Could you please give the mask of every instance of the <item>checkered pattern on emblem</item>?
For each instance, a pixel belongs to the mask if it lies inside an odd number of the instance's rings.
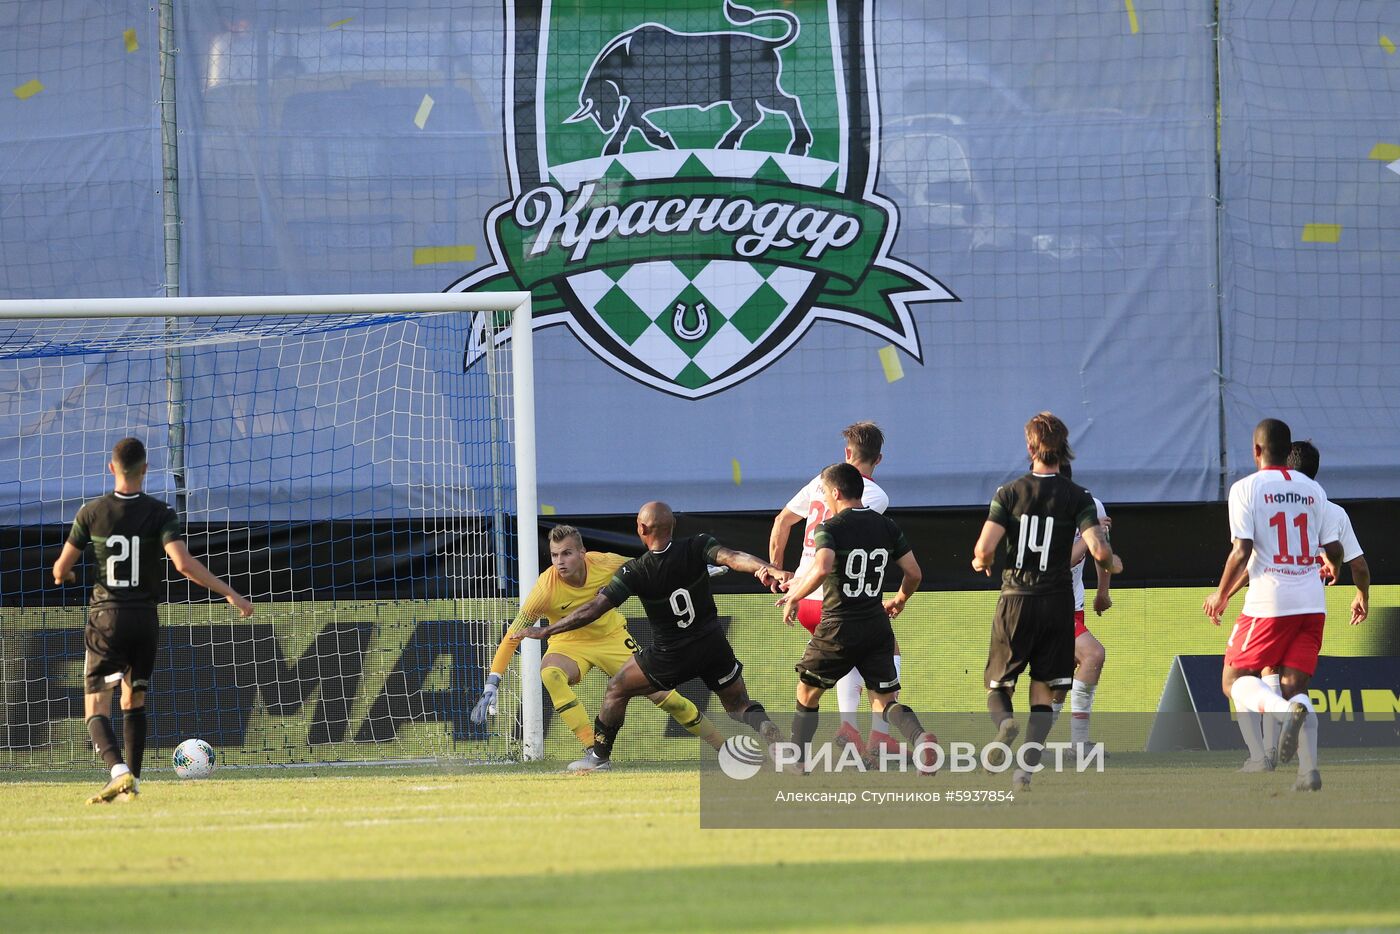
[[[685,388],[698,388],[728,373],[762,340],[811,283],[812,274],[774,265],[723,260],[702,261],[651,262],[570,276],[569,282],[580,302],[608,328],[641,361]]]

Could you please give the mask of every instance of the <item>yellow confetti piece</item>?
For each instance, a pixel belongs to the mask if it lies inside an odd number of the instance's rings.
[[[1370,152],[1368,158],[1374,160],[1390,162],[1400,158],[1400,145],[1381,143],[1377,143]]]
[[[426,265],[465,262],[473,262],[476,258],[476,247],[470,244],[460,245],[415,248],[413,254],[413,265]]]
[[[1382,35],[1379,40],[1379,43],[1387,54],[1394,54],[1396,51],[1396,45],[1387,35]]]
[[[26,100],[35,95],[44,89],[44,85],[37,79],[33,79],[13,89],[14,95],[21,100]]]
[[[1331,224],[1309,223],[1304,226],[1302,234],[1302,242],[1325,243],[1338,243],[1343,227],[1338,224]]]
[[[414,123],[420,130],[424,128],[434,105],[434,100],[429,94],[424,95],[414,118]]]
[[[732,475],[733,482],[736,486],[742,484],[742,475],[740,463],[737,459],[731,459]]]
[[[894,382],[904,378],[904,373],[897,349],[891,345],[880,349],[878,354],[887,382]]]
[[[353,21],[354,17],[349,17],[333,22],[327,26],[327,30],[335,30]]]
[[[1135,35],[1139,33],[1139,23],[1133,0],[1125,0],[1125,7],[1129,20],[1130,32]]]
[[[556,515],[557,511],[554,506],[546,504],[540,504],[540,514],[549,516]]]
[[[139,44],[136,29],[126,29],[123,33],[123,37],[126,53],[135,53],[139,48]]]

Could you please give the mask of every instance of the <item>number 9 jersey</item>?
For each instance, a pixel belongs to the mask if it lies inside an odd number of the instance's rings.
[[[1253,549],[1248,563],[1249,585],[1242,613],[1253,618],[1272,618],[1325,612],[1325,590],[1319,574],[1321,546],[1339,539],[1335,524],[1327,521],[1329,502],[1322,487],[1299,471],[1270,465],[1234,483],[1228,497],[1231,538],[1252,541]]]
[[[716,632],[723,634],[710,586],[709,564],[714,563],[721,546],[712,536],[703,533],[695,536],[674,539],[662,550],[649,552],[626,563],[600,592],[617,608],[635,595],[642,603],[652,628],[654,642],[659,649],[667,651],[690,644]]]
[[[157,606],[164,597],[164,545],[184,538],[179,517],[167,503],[143,493],[126,494],[114,492],[88,502],[79,509],[68,536],[68,542],[80,550],[92,543],[97,561],[98,580],[91,595],[90,606]]]

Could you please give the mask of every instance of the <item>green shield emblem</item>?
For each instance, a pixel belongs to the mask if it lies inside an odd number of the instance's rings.
[[[780,358],[816,320],[836,320],[878,335],[918,359],[921,349],[908,304],[957,299],[932,277],[889,256],[897,217],[894,205],[874,192],[879,133],[870,34],[871,0],[830,0],[826,3],[740,5],[730,0],[671,0],[647,6],[592,0],[556,4],[537,0],[508,6],[506,131],[513,194],[487,221],[493,264],[452,285],[452,289],[531,290],[537,326],[566,325],[598,358],[640,382],[674,395],[698,399],[740,383]],[[483,320],[467,362],[479,356],[485,341],[509,338]]]

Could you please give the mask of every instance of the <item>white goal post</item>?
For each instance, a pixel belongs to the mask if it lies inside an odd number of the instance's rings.
[[[161,355],[162,332],[170,336],[169,345],[178,348],[182,341],[200,340],[200,349],[236,341],[259,341],[284,332],[275,328],[311,330],[315,325],[297,325],[308,316],[342,316],[346,324],[327,325],[325,329],[352,328],[359,317],[397,322],[451,314],[474,314],[473,327],[486,327],[486,348],[501,343],[492,337],[507,326],[511,331],[509,358],[495,365],[511,369],[499,377],[509,380],[511,461],[514,469],[517,593],[506,595],[522,601],[539,575],[532,319],[530,294],[526,292],[444,292],[438,293],[14,300],[0,301],[0,357],[32,362],[50,356],[112,353],[123,348],[121,328],[93,328],[93,323],[108,319],[153,319],[133,346],[147,355]],[[538,760],[544,756],[543,708],[539,675],[541,646],[538,640],[523,640],[519,653],[519,747],[522,760]],[[173,395],[169,401],[172,427],[182,422],[175,416],[188,402]],[[21,445],[15,441],[16,460],[11,472],[23,475]],[[178,469],[183,453],[178,442],[171,453],[172,469]],[[19,395],[27,391],[20,379],[1,389]],[[0,651],[8,682],[16,665]],[[203,322],[214,318],[243,321],[237,326]],[[504,566],[506,556],[498,547],[495,553],[498,568]],[[17,514],[23,516],[25,493],[11,497],[20,501]],[[176,349],[173,364],[178,385],[180,360]],[[31,757],[30,763],[45,764],[43,757]],[[263,324],[249,323],[249,316],[258,317]],[[438,746],[430,746],[428,755],[437,755]],[[51,352],[50,344],[67,348]],[[166,370],[173,365],[167,351]],[[374,386],[360,391],[373,395]],[[0,720],[0,735],[8,725]],[[5,749],[13,766],[16,758]],[[340,390],[338,382],[327,395]]]

